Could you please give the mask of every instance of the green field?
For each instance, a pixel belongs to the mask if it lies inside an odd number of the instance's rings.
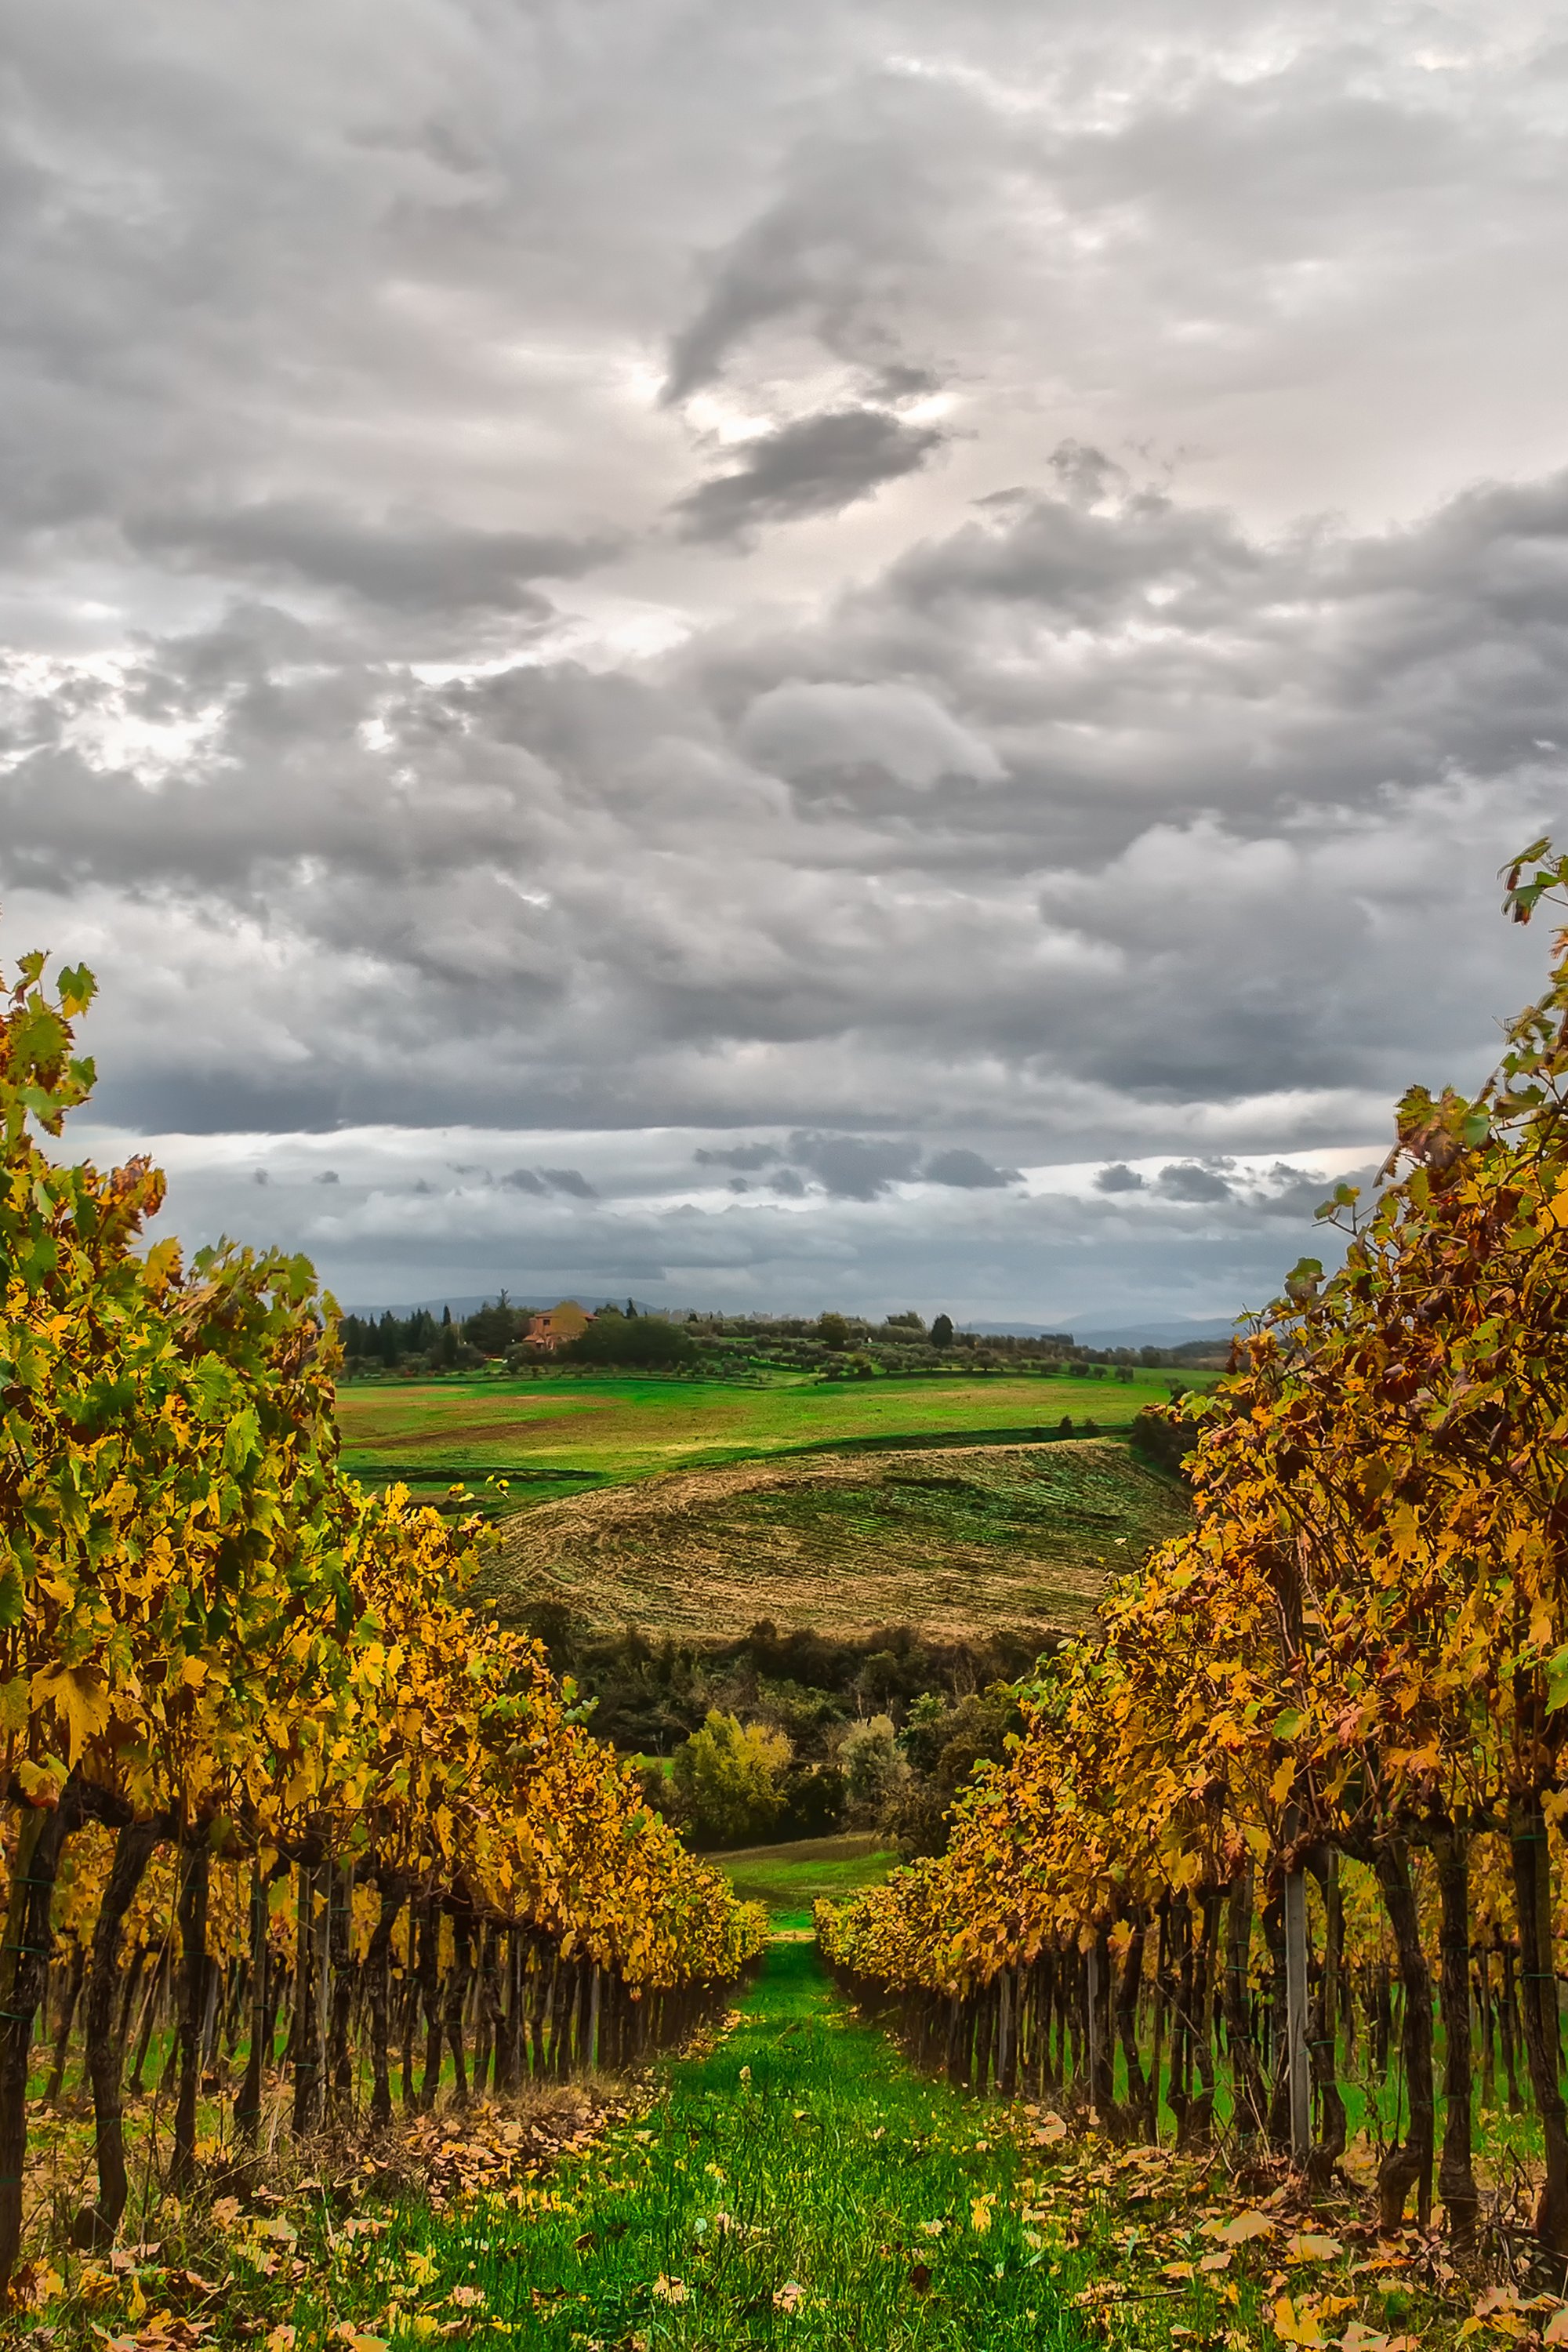
[[[1146,1467],[1121,1442],[1080,1440],[1049,1444],[930,1446],[905,1451],[790,1454],[710,1469],[688,1469],[544,1504],[510,1520],[481,1589],[508,1612],[529,1618],[542,1603],[563,1604],[584,1624],[702,1639],[737,1639],[761,1620],[844,1639],[898,1623],[962,1638],[1003,1627],[1077,1630],[1087,1623],[1110,1576],[1133,1570],[1150,1548],[1187,1523],[1186,1499],[1177,1482]]]
[[[809,1926],[813,1906],[818,1900],[843,1901],[869,1885],[880,1884],[899,1860],[897,1853],[883,1847],[873,1833],[852,1832],[805,1841],[736,1850],[710,1857],[729,1876],[742,1900],[760,1902],[767,1908],[776,1928],[805,1929]]]
[[[513,1473],[524,1487],[510,1502],[542,1500],[590,1483],[622,1483],[675,1468],[714,1465],[807,1448],[871,1443],[928,1444],[936,1437],[1015,1441],[1054,1430],[1064,1416],[1110,1430],[1125,1426],[1144,1404],[1166,1402],[1176,1374],[1140,1370],[1131,1382],[1061,1376],[942,1374],[927,1378],[833,1381],[782,1374],[750,1383],[649,1376],[555,1375],[347,1384],[339,1391],[338,1409],[347,1466],[372,1485],[395,1478],[425,1487]]]

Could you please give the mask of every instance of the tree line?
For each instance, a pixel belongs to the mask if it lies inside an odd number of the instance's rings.
[[[1131,1381],[1138,1369],[1181,1368],[1209,1349],[1080,1347],[1069,1335],[981,1334],[958,1328],[944,1312],[927,1324],[914,1309],[893,1313],[880,1322],[828,1309],[816,1317],[673,1315],[608,1304],[596,1308],[585,1332],[545,1355],[528,1338],[537,1310],[514,1305],[504,1290],[465,1317],[420,1307],[400,1316],[389,1308],[377,1317],[347,1314],[340,1321],[344,1370],[350,1379],[390,1372],[410,1375],[477,1372],[500,1364],[514,1373],[550,1366],[721,1373],[761,1367],[847,1377],[964,1370],[980,1372],[1013,1370],[1083,1378]]]

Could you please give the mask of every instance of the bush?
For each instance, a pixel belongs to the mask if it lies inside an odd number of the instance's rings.
[[[888,1810],[894,1786],[907,1769],[897,1749],[893,1722],[887,1715],[879,1715],[849,1727],[838,1753],[850,1815],[860,1825],[874,1826]]]
[[[930,1691],[914,1702],[897,1744],[907,1769],[890,1784],[879,1825],[906,1858],[943,1853],[948,1844],[951,1805],[981,1760],[1005,1761],[1007,1736],[1023,1728],[1015,1689],[998,1682],[981,1694],[970,1694],[950,1705]]]
[[[799,1765],[792,1767],[782,1780],[783,1808],[774,1827],[780,1840],[813,1838],[830,1834],[842,1825],[847,1799],[844,1773],[832,1765],[816,1768]]]
[[[694,1362],[697,1351],[684,1328],[648,1315],[629,1318],[607,1310],[595,1317],[583,1333],[559,1351],[562,1360],[578,1364],[643,1368],[676,1368]]]
[[[710,1709],[702,1728],[691,1735],[674,1756],[672,1777],[675,1798],[682,1819],[689,1823],[694,1842],[700,1845],[744,1844],[767,1837],[784,1808],[783,1777],[792,1757],[792,1744],[784,1734],[757,1723],[743,1728],[736,1717]]]
[[[1146,1462],[1173,1475],[1184,1475],[1185,1462],[1194,1447],[1197,1433],[1191,1425],[1167,1419],[1164,1408],[1146,1406],[1134,1417],[1130,1433],[1130,1446]]]

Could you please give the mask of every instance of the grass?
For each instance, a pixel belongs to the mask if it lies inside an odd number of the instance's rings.
[[[1177,1484],[1143,1466],[1122,1444],[1088,1442],[1036,1446],[935,1448],[888,1454],[818,1454],[681,1473],[544,1505],[510,1521],[483,1589],[502,1606],[563,1601],[588,1623],[715,1639],[739,1637],[761,1619],[843,1638],[899,1622],[960,1637],[997,1628],[1085,1626],[1110,1574],[1132,1570],[1150,1546],[1186,1524],[1186,1499]]]
[[[711,1465],[814,1446],[1001,1435],[1017,1438],[1090,1417],[1105,1429],[1125,1426],[1147,1402],[1166,1401],[1174,1374],[1141,1370],[1130,1382],[1061,1376],[942,1373],[928,1377],[825,1382],[807,1376],[766,1375],[752,1384],[668,1377],[554,1374],[346,1385],[339,1391],[338,1410],[347,1466],[373,1485],[394,1477],[436,1485],[510,1473],[526,1483],[508,1499],[520,1506],[583,1482],[619,1483],[682,1466]]]
[[[799,1930],[808,1926],[813,1906],[819,1900],[839,1901],[882,1881],[898,1862],[899,1855],[881,1847],[873,1833],[847,1832],[817,1839],[737,1850],[714,1855],[711,1860],[729,1875],[740,1898],[764,1904],[778,1928]]]

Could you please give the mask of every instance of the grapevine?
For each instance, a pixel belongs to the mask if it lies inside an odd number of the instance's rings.
[[[1536,2230],[1552,2249],[1568,2251],[1568,2122],[1562,2095],[1552,1861],[1568,1746],[1568,933],[1557,934],[1548,990],[1510,1025],[1500,1066],[1474,1099],[1412,1088],[1397,1108],[1395,1145],[1370,1206],[1346,1184],[1324,1208],[1348,1239],[1338,1272],[1304,1259],[1276,1304],[1252,1321],[1213,1398],[1184,1405],[1195,1521],[1109,1601],[1099,1635],[1067,1646],[1024,1693],[1026,1728],[1006,1765],[983,1767],[959,1804],[948,1852],[818,1919],[826,1955],[852,1983],[900,2003],[917,2048],[968,2081],[1077,2089],[1116,2128],[1157,2130],[1163,2077],[1184,2139],[1212,2133],[1222,2045],[1237,2132],[1284,2147],[1321,2179],[1343,2155],[1346,2122],[1334,2063],[1357,1981],[1371,2010],[1396,1981],[1409,2121],[1378,2168],[1380,2221],[1430,2213],[1436,2161],[1433,2003],[1444,2025],[1446,2117],[1437,2186],[1456,2241],[1475,2232],[1472,2053],[1479,2026],[1490,2069],[1499,1967],[1544,2137]],[[1568,891],[1568,863],[1541,841],[1509,873],[1508,904],[1518,920]],[[1289,2016],[1290,1918],[1304,1919],[1309,1889],[1317,1940],[1297,1972],[1300,2015]]]
[[[110,2239],[128,2199],[123,2077],[145,2064],[144,2022],[171,2007],[177,2021],[174,2178],[195,2175],[203,2075],[218,2038],[248,2050],[231,2118],[241,2144],[257,2134],[265,2077],[288,2064],[296,2129],[348,2111],[359,2079],[353,2025],[369,2021],[372,2123],[389,2121],[394,2013],[405,2028],[404,2097],[428,2105],[449,2066],[458,2094],[589,2063],[619,2063],[687,2029],[759,1948],[762,1921],[645,1806],[637,1779],[588,1730],[535,1643],[484,1622],[464,1604],[479,1524],[447,1525],[399,1489],[372,1497],[342,1471],[332,1415],[335,1311],[303,1259],[223,1244],[185,1262],[176,1243],[138,1247],[164,1188],[144,1160],[108,1172],[54,1160],[46,1149],[94,1083],[72,1040],[93,982],[67,970],[50,995],[42,956],[27,956],[0,1009],[0,1774],[8,1809],[0,2004],[0,2296],[22,2247],[30,2059],[47,1972],[66,1985],[65,2037],[79,2005],[95,2116],[97,2196],[76,2220],[80,2242]],[[407,2053],[424,2025],[425,2076],[416,2090]]]

